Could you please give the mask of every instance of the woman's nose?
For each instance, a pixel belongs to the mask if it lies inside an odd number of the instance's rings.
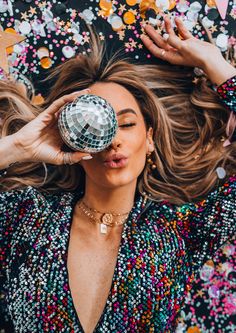
[[[113,149],[116,150],[119,148],[120,148],[121,144],[121,141],[119,137],[117,136],[119,135],[116,135],[109,146],[106,148],[109,150]]]

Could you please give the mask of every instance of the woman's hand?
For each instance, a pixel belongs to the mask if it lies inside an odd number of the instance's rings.
[[[66,153],[61,150],[64,141],[61,139],[57,125],[58,118],[60,110],[66,103],[71,102],[78,96],[88,93],[89,89],[67,95],[66,95],[53,102],[51,106],[41,113],[33,120],[19,130],[19,131],[12,135],[12,139],[14,140],[14,146],[16,147],[17,155],[22,155],[21,161],[42,162],[58,165],[65,164],[73,164],[78,162],[85,156],[89,156],[88,153],[75,152],[71,153]]]
[[[234,67],[229,64],[223,57],[218,47],[208,42],[203,41],[196,38],[189,32],[180,18],[176,17],[175,20],[179,36],[177,36],[172,27],[170,19],[166,16],[164,18],[165,29],[167,33],[162,36],[156,32],[156,30],[150,25],[146,25],[144,29],[148,36],[143,35],[141,38],[144,44],[151,53],[156,57],[175,65],[181,65],[201,68],[209,77],[212,82],[218,84],[222,83],[232,76],[236,74]]]
[[[177,36],[172,27],[170,19],[165,15],[164,20],[166,33],[163,37],[159,34],[156,31],[151,25],[147,25],[144,27],[145,31],[149,37],[143,35],[142,40],[145,45],[150,52],[155,56],[171,63],[171,64],[188,66],[197,67],[203,68],[208,60],[211,60],[216,57],[218,58],[222,58],[220,50],[214,45],[210,43],[200,40],[196,38],[188,31],[183,22],[180,18],[176,17],[175,22],[178,30],[179,36]]]

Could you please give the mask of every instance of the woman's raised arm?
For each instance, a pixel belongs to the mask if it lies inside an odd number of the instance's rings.
[[[73,101],[77,96],[88,93],[87,89],[82,91],[63,96],[57,100],[49,107],[15,133],[10,135],[5,136],[0,139],[0,170],[6,168],[11,164],[17,162],[43,162],[58,165],[64,164],[64,153],[61,149],[63,142],[59,134],[57,127],[58,114],[61,107],[67,103]],[[88,153],[74,152],[71,155],[71,164],[79,162],[84,156],[88,156]]]
[[[141,38],[144,44],[151,53],[156,57],[175,65],[181,65],[185,66],[198,67],[202,69],[214,84],[219,85],[235,75],[236,75],[236,69],[227,62],[222,55],[218,47],[210,43],[198,39],[191,34],[184,25],[183,21],[176,16],[175,21],[179,36],[175,33],[170,20],[166,15],[164,18],[166,34],[162,36],[150,25],[146,25],[144,29],[148,36],[142,35]]]

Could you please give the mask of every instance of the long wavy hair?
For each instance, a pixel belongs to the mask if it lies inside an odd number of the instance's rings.
[[[229,175],[235,172],[236,166],[236,143],[223,147],[227,122],[229,113],[220,100],[217,94],[212,88],[210,81],[204,76],[194,79],[193,69],[169,65],[136,65],[113,55],[108,61],[104,53],[105,48],[97,38],[93,36],[91,46],[91,52],[80,54],[55,68],[50,77],[54,84],[43,106],[37,107],[23,94],[13,82],[4,81],[0,82],[0,103],[1,137],[14,133],[37,116],[46,107],[61,96],[78,90],[87,88],[96,82],[114,82],[126,88],[135,98],[139,105],[147,127],[152,126],[154,133],[155,150],[151,157],[157,168],[153,170],[148,162],[138,179],[137,189],[142,195],[145,191],[154,201],[165,200],[179,204],[204,198],[211,189],[218,185],[219,179],[216,172],[216,167],[223,167]],[[73,191],[84,185],[85,175],[83,168],[78,164],[70,166],[66,165],[58,166],[27,162],[17,164],[9,168],[7,176],[1,179],[0,190],[4,191],[24,187],[30,185],[37,188],[42,192],[53,193],[60,191]]]

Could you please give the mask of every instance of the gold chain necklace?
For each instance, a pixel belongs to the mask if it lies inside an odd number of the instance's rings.
[[[93,209],[87,206],[84,201],[81,201],[78,206],[79,209],[89,218],[91,222],[99,223],[100,225],[100,233],[102,234],[106,234],[107,232],[107,226],[116,226],[124,224],[129,214],[129,212],[125,213],[126,214],[104,213],[99,211],[95,209]],[[95,216],[97,215],[101,215],[99,217]],[[116,220],[113,219],[116,218]]]

